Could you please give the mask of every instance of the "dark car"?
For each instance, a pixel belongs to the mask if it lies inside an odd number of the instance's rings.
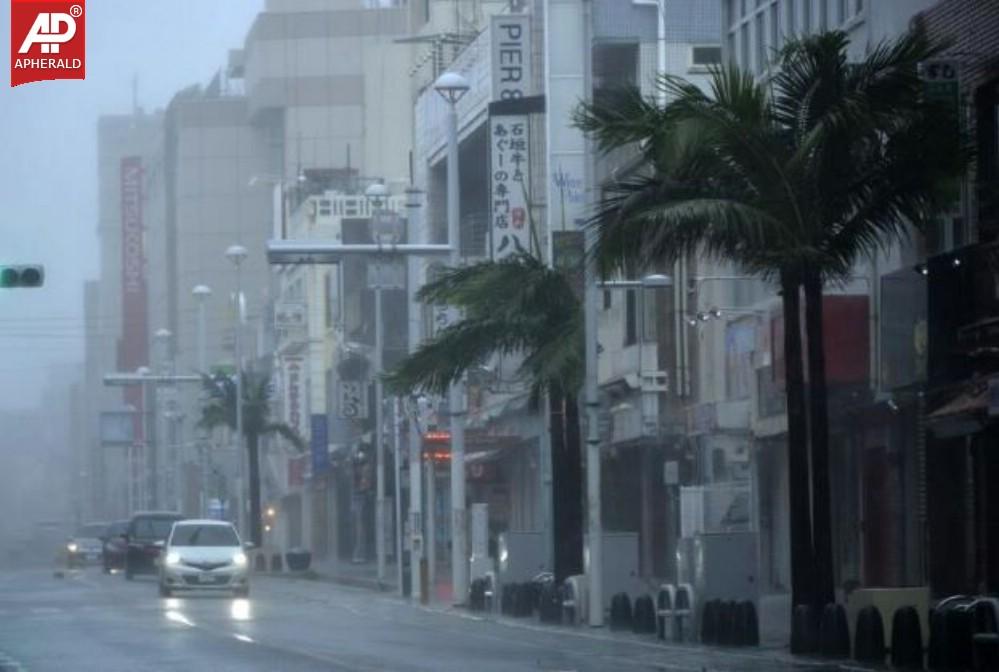
[[[96,564],[101,558],[101,539],[107,528],[107,523],[89,523],[78,528],[72,537],[70,537],[66,545],[67,567],[81,567],[91,564]]]
[[[127,543],[125,539],[130,521],[124,520],[111,523],[106,530],[102,538],[102,566],[104,573],[109,573],[114,570],[123,570],[125,566],[125,559],[127,548]]]
[[[182,514],[174,512],[141,512],[133,515],[129,522],[126,534],[127,547],[125,557],[125,578],[130,581],[136,574],[154,574],[158,572],[158,558],[175,522],[185,518]]]

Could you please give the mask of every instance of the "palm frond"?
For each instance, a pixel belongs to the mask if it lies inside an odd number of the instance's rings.
[[[293,429],[287,424],[280,422],[268,422],[262,428],[261,435],[271,435],[275,434],[282,437],[301,453],[306,449],[306,444],[303,438]]]

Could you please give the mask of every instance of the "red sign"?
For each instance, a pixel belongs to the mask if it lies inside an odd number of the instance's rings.
[[[11,0],[11,87],[31,82],[62,79],[85,79],[85,0]]]
[[[302,455],[288,458],[288,487],[295,487],[304,485],[306,478],[310,455]]]
[[[121,158],[120,171],[120,205],[122,225],[122,337],[119,350],[119,369],[126,372],[134,372],[138,367],[148,365],[147,289],[145,273],[142,204],[142,165],[140,157],[131,156]],[[139,445],[145,441],[141,419],[143,408],[142,389],[138,386],[131,386],[124,389],[124,401],[136,409],[134,441]]]

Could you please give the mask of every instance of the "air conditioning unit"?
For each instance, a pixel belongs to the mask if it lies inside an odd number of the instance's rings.
[[[640,384],[642,392],[669,392],[669,377],[667,371],[642,371],[641,376]]]

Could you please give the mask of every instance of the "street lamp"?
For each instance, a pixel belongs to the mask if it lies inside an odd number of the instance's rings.
[[[588,577],[589,607],[588,619],[591,626],[599,626],[603,624],[602,544],[603,540],[601,513],[601,440],[599,428],[598,347],[597,316],[597,292],[601,289],[663,288],[672,286],[673,281],[670,276],[659,274],[648,275],[638,280],[621,280],[597,281],[592,264],[586,264],[586,273],[584,313],[585,364],[584,395],[587,417],[586,456],[587,486],[587,555],[586,572]],[[586,250],[592,250],[595,242],[595,231],[589,226],[586,230],[587,241]]]
[[[383,410],[383,386],[381,378],[383,366],[383,335],[382,292],[384,280],[380,263],[376,259],[374,283],[370,283],[374,294],[374,311],[375,333],[374,356],[375,416],[376,490],[376,503],[375,516],[377,575],[379,582],[383,582],[385,578],[386,550],[384,447]],[[371,204],[371,215],[370,219],[372,236],[379,245],[391,245],[398,241],[398,230],[390,225],[390,218],[383,213],[382,207],[388,197],[388,190],[384,184],[374,183],[365,188],[365,196]]]
[[[241,285],[241,266],[248,254],[247,249],[243,245],[235,244],[228,247],[225,252],[225,257],[234,265],[236,273],[236,324],[234,336],[235,384],[236,397],[235,401],[236,421],[236,455],[239,471],[241,486],[245,483],[244,475],[242,443],[243,439],[242,368],[242,350],[241,337],[243,317],[243,301]],[[245,509],[244,488],[240,486],[239,495],[241,502],[239,509],[239,521],[244,523],[246,514]],[[260,539],[253,538],[254,543],[259,543]],[[240,525],[241,529],[246,529],[245,525]],[[251,528],[251,538],[255,536]]]
[[[458,604],[464,604],[468,593],[468,566],[465,490],[464,399],[464,381],[460,380],[451,385],[449,392],[449,402],[451,417],[451,491],[452,513],[452,577],[453,595]],[[448,103],[447,128],[447,218],[449,243],[451,247],[450,261],[453,268],[460,264],[460,241],[459,156],[457,104],[470,88],[469,82],[460,74],[448,71],[440,75],[433,85],[438,94]]]

